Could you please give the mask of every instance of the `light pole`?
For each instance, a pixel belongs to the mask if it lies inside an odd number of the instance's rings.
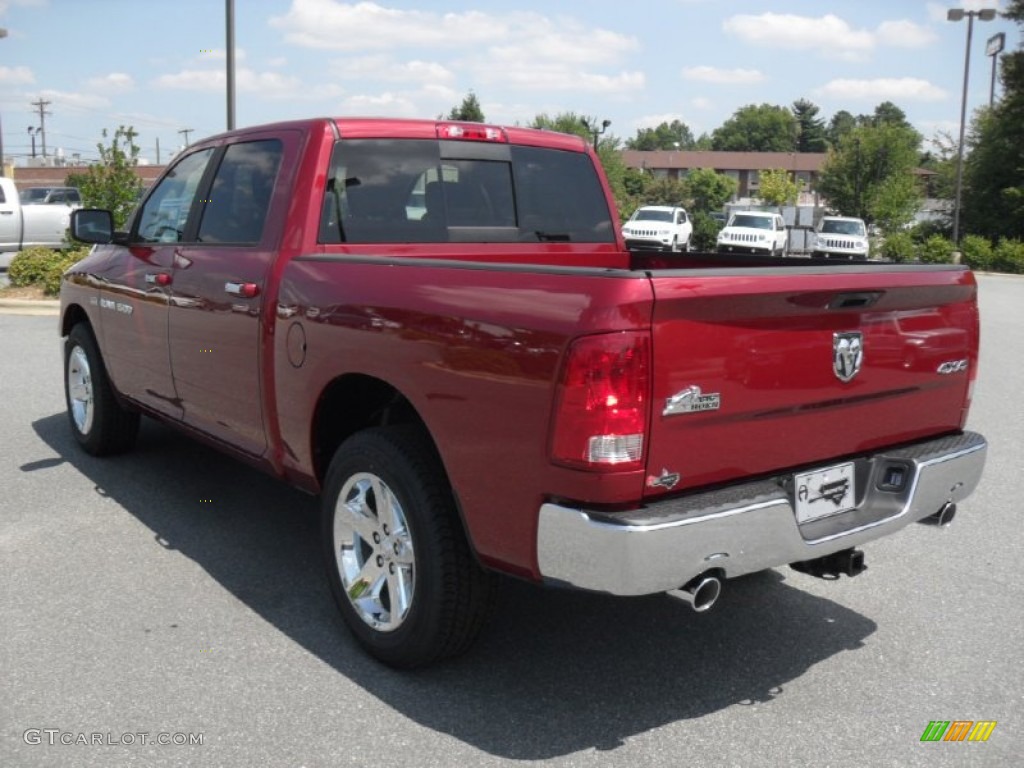
[[[36,135],[39,131],[39,129],[35,127],[29,126],[27,130],[31,140],[31,157],[34,159],[36,156],[36,146],[35,139]]]
[[[966,16],[968,20],[961,110],[954,210],[953,235],[954,244],[959,246],[959,224],[960,220],[965,130],[967,93],[969,76],[969,62],[974,18],[978,17],[981,21],[992,21],[996,15],[995,9],[985,9],[974,11],[956,8],[948,10],[947,20],[957,22]]]
[[[6,176],[5,170],[5,166],[3,150],[2,133],[2,125],[0,125],[0,177]],[[7,28],[0,28],[0,39],[7,37],[8,33]]]
[[[599,141],[599,137],[604,134],[607,129],[611,124],[611,120],[605,119],[602,123],[600,131],[586,120],[582,120],[584,124],[593,136],[593,144],[595,151],[598,149]]]

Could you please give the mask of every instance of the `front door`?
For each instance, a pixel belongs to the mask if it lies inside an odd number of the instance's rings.
[[[206,149],[188,155],[176,163],[163,177],[145,202],[130,233],[128,246],[108,246],[110,257],[107,263],[97,268],[99,315],[105,360],[114,383],[119,391],[156,411],[177,419],[182,417],[182,409],[173,384],[168,345],[168,309],[173,268],[192,204],[214,150]]]

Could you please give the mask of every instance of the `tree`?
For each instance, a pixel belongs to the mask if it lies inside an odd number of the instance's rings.
[[[485,122],[485,117],[475,93],[471,89],[458,107],[453,107],[447,115],[447,119],[452,120],[475,122]]]
[[[112,211],[116,230],[122,228],[137,203],[142,183],[135,170],[138,163],[139,148],[133,141],[137,134],[131,126],[126,127],[122,125],[117,128],[107,146],[102,141],[97,144],[100,161],[89,166],[84,174],[73,174],[82,195],[84,206],[106,209]],[[105,140],[109,134],[105,128],[101,134]]]
[[[632,150],[669,150],[676,149],[687,150],[693,148],[695,140],[691,130],[686,124],[678,120],[674,120],[670,123],[664,121],[654,128],[642,128],[637,131],[636,137],[626,140],[626,148]]]
[[[713,149],[723,151],[791,152],[797,149],[798,123],[792,112],[784,107],[766,104],[742,106],[721,126],[712,133]]]
[[[1016,50],[1002,56],[1000,76],[1003,87],[1002,97],[991,110],[981,110],[973,120],[967,144],[970,151],[965,160],[962,218],[965,230],[992,238],[1024,238],[1024,44]],[[1024,0],[1012,0],[1002,15],[1017,22],[1024,30]]]
[[[911,221],[920,201],[920,195],[912,172],[918,161],[919,134],[911,128],[890,124],[858,126],[843,136],[838,146],[830,150],[816,187],[826,198],[832,209],[845,215],[859,217],[870,223],[877,223],[886,231],[892,231]]]
[[[857,119],[849,112],[845,110],[840,110],[833,115],[826,132],[829,144],[833,147],[837,147],[843,138],[853,130],[857,125]]]
[[[696,211],[716,211],[721,210],[727,201],[735,194],[737,187],[736,179],[707,168],[693,169],[686,178],[687,196],[691,203],[691,208]]]
[[[900,126],[908,128],[912,128],[911,124],[907,121],[905,112],[891,101],[886,101],[877,105],[872,116],[865,119],[874,125],[883,125],[883,124]]]
[[[801,187],[790,175],[785,169],[773,169],[759,172],[759,197],[767,204],[781,207],[797,200]]]
[[[819,107],[805,99],[800,99],[792,104],[792,112],[797,121],[799,129],[797,141],[797,152],[825,152],[828,147],[828,140],[824,120],[818,117]]]

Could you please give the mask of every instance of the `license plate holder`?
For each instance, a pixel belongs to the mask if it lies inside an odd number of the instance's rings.
[[[800,524],[849,511],[856,507],[856,488],[854,466],[851,462],[794,475],[794,507],[797,524]]]

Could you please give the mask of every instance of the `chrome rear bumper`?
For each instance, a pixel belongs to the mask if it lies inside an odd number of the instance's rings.
[[[984,468],[987,444],[982,436],[970,432],[883,451],[855,459],[859,487],[856,510],[797,525],[789,475],[680,497],[624,513],[604,513],[550,503],[543,504],[539,513],[537,555],[540,572],[546,582],[618,595],[641,595],[676,589],[702,573],[715,569],[730,578],[785,564],[809,560],[878,539],[939,511],[947,502],[959,503],[975,489]],[[904,481],[897,490],[882,487],[889,468],[905,467]]]

